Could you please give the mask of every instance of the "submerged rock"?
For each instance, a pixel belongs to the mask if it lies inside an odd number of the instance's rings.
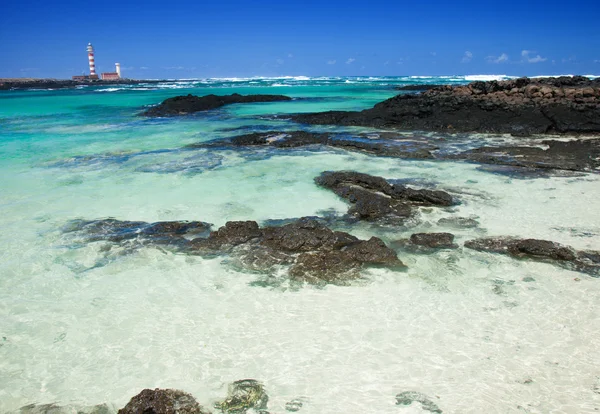
[[[149,389],[145,389],[137,395],[133,397],[125,407],[118,411],[118,414],[209,414],[209,412],[204,410],[198,403],[192,395],[179,390],[169,389],[159,389],[157,388],[153,390]]]
[[[427,247],[432,248],[455,248],[459,247],[454,243],[454,235],[450,233],[416,233],[411,235],[410,242],[415,245]]]
[[[508,237],[490,237],[486,238],[477,239],[465,242],[465,247],[476,250],[485,252],[505,254],[517,258],[526,259],[531,259],[550,262],[569,269],[589,274],[595,277],[600,277],[600,252],[592,251],[577,251],[571,248],[552,241],[533,239],[520,239]]]
[[[402,221],[411,216],[413,206],[449,206],[455,204],[451,195],[443,191],[424,189],[415,189],[399,184],[393,184],[383,178],[352,171],[327,171],[315,178],[316,184],[329,189],[352,204],[348,212],[351,215],[363,220],[376,220],[385,219],[394,221]]]
[[[431,152],[439,148],[424,141],[418,141],[398,135],[377,134],[377,139],[369,135],[361,134],[352,135],[347,133],[319,133],[299,130],[297,131],[273,131],[257,132],[228,138],[188,145],[188,148],[249,147],[292,148],[314,145],[320,145],[382,156],[417,159],[430,159],[435,157]],[[380,135],[385,137],[380,139]]]
[[[427,396],[419,392],[413,391],[406,391],[396,395],[396,405],[410,405],[414,402],[420,403],[423,410],[429,411],[436,414],[444,412]]]
[[[380,103],[369,109],[358,112],[340,111],[295,115],[291,118],[299,123],[371,127],[450,132],[508,133],[519,136],[552,133],[600,133],[600,79],[592,80],[582,77],[561,77],[557,78],[529,79],[525,78],[503,81],[475,82],[465,86],[444,86],[417,94],[402,94]]]
[[[262,383],[253,379],[243,379],[245,380],[236,381],[229,386],[228,391],[228,396],[224,401],[215,403],[215,408],[219,409],[222,413],[231,414],[243,414],[252,409],[256,411],[267,409],[268,397]]]
[[[450,227],[455,228],[475,228],[479,226],[479,222],[476,219],[468,217],[446,217],[444,218],[440,218],[437,222],[438,225]]]
[[[515,146],[481,147],[447,157],[453,159],[463,159],[483,164],[504,165],[522,168],[526,174],[530,169],[580,171],[594,171],[600,168],[600,139],[580,139],[568,141],[544,140],[540,144],[546,148],[535,146]]]
[[[65,229],[66,233],[83,234],[85,242],[103,241],[130,248],[127,253],[146,246],[168,246],[171,251],[203,256],[228,255],[232,258],[230,262],[241,269],[262,272],[272,272],[283,266],[290,266],[289,274],[292,279],[318,283],[344,282],[359,277],[361,269],[367,266],[380,266],[399,267],[403,266],[393,250],[388,247],[380,239],[373,237],[369,240],[360,240],[351,234],[332,230],[315,218],[304,217],[280,226],[259,227],[255,221],[232,221],[207,235],[210,225],[202,222],[163,222],[153,223],[122,221],[113,219],[90,221],[77,220]],[[110,251],[110,243],[105,251]]]
[[[63,232],[83,234],[86,242],[101,241],[116,242],[133,241],[146,242],[165,245],[176,244],[181,244],[186,242],[186,237],[198,236],[209,231],[211,224],[198,221],[170,221],[149,223],[140,221],[123,221],[111,218],[106,219],[92,220],[72,220],[63,228]]]
[[[235,93],[236,94],[219,96],[213,94],[200,97],[189,94],[186,96],[178,96],[167,99],[160,104],[147,110],[142,113],[143,116],[154,117],[162,117],[182,115],[214,109],[230,104],[241,103],[271,102],[282,101],[288,101],[293,98],[281,95],[249,95],[245,96]]]

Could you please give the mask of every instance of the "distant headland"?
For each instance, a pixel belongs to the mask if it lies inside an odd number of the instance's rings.
[[[173,80],[140,80],[123,78],[111,80],[94,79],[78,80],[67,80],[47,78],[0,78],[0,90],[31,89],[53,89],[74,88],[80,86],[97,86],[118,85],[129,84],[127,85],[138,84],[177,82]]]

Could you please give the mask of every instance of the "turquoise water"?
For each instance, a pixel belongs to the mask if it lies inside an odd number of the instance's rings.
[[[254,286],[257,275],[239,271],[224,258],[192,257],[149,247],[130,254],[106,253],[101,243],[76,244],[60,230],[71,220],[113,217],[122,220],[202,220],[221,227],[227,220],[267,220],[346,212],[347,205],[333,194],[315,186],[312,179],[324,170],[351,169],[385,177],[428,182],[461,198],[461,205],[445,210],[422,210],[415,220],[398,229],[360,225],[344,229],[364,239],[376,234],[387,242],[421,231],[452,231],[459,242],[484,235],[510,235],[554,240],[581,249],[600,249],[600,215],[597,203],[600,181],[597,174],[524,180],[488,173],[473,164],[381,158],[334,149],[259,150],[250,151],[183,149],[185,145],[267,128],[289,130],[299,128],[284,115],[297,112],[364,109],[396,94],[392,86],[414,83],[465,83],[468,78],[293,78],[185,80],[177,83],[57,90],[0,92],[0,348],[0,413],[32,403],[91,405],[106,402],[119,408],[144,387],[175,387],[191,392],[206,407],[224,395],[227,383],[252,377],[266,384],[270,413],[285,413],[285,402],[299,397],[304,403],[301,413],[357,413],[420,412],[418,406],[395,406],[394,395],[411,389],[429,395],[446,412],[476,413],[549,412],[585,413],[600,410],[598,280],[547,264],[528,262],[461,249],[426,255],[398,253],[408,269],[402,272],[371,268],[352,286],[296,289]],[[181,119],[147,119],[137,116],[145,107],[179,94],[228,94],[281,93],[295,98],[291,102],[235,105]],[[511,141],[510,137],[477,135],[455,138],[415,132],[414,136],[457,141],[457,147],[477,142]],[[456,216],[477,219],[479,227],[455,229],[438,224],[440,218]],[[318,127],[313,130],[342,130],[335,127]]]

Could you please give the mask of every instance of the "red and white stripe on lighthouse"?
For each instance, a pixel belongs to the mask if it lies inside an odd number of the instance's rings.
[[[94,52],[93,47],[91,43],[89,43],[87,47],[88,56],[90,71],[90,75],[96,75],[95,66],[94,56]]]

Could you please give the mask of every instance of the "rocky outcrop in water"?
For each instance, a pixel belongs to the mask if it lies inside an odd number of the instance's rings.
[[[337,195],[351,203],[348,214],[362,220],[379,220],[400,222],[410,217],[413,212],[412,206],[430,206],[447,207],[455,203],[451,195],[443,191],[424,189],[415,189],[405,186],[391,183],[381,177],[372,176],[367,174],[350,171],[340,171],[336,172],[328,171],[315,178],[317,185],[331,190]]]
[[[422,410],[428,411],[432,413],[439,414],[443,412],[428,396],[422,393],[414,391],[406,391],[396,395],[396,405],[403,405],[408,406],[415,402],[420,403]]]
[[[268,401],[268,396],[262,383],[253,379],[246,379],[233,382],[228,388],[228,397],[223,401],[215,403],[215,408],[219,409],[222,413],[229,414],[243,414],[251,410],[258,413],[266,413]]]
[[[164,247],[176,252],[205,256],[228,255],[241,269],[268,273],[283,266],[289,267],[288,274],[292,280],[317,284],[330,283],[345,283],[360,276],[360,270],[368,266],[385,266],[395,268],[404,267],[395,252],[376,236],[364,241],[345,232],[333,231],[316,219],[306,217],[281,226],[270,226],[260,227],[255,221],[232,221],[207,235],[206,230],[211,226],[202,222],[164,222],[152,223],[120,221],[113,219],[91,221],[75,220],[64,229],[67,233],[75,236],[81,242],[106,242],[110,245],[102,250],[109,252],[111,245],[125,246],[127,252],[140,248],[150,246]]]
[[[496,164],[527,168],[581,171],[593,171],[600,168],[600,139],[585,139],[568,141],[544,140],[536,146],[515,146],[481,147],[448,157],[452,159],[463,159],[484,164]]]
[[[458,245],[454,243],[454,235],[450,233],[413,233],[409,239],[405,239],[397,240],[392,242],[392,246],[398,246],[417,251],[424,250],[426,251],[442,249],[454,249],[458,248]]]
[[[374,108],[358,112],[334,111],[319,113],[293,115],[292,119],[299,123],[356,126],[449,132],[509,133],[520,136],[534,134],[561,133],[600,133],[600,79],[591,80],[583,77],[561,77],[557,78],[529,79],[525,78],[503,81],[475,82],[465,86],[445,86],[430,90],[417,95],[409,94],[399,95],[378,104]]]
[[[571,248],[552,241],[533,239],[522,239],[507,237],[492,237],[477,239],[465,242],[465,247],[476,250],[493,253],[498,253],[521,259],[530,259],[552,263],[568,269],[585,273],[595,277],[600,277],[600,252],[596,251],[578,251]]]
[[[209,414],[209,411],[204,410],[198,403],[192,395],[179,390],[169,389],[157,389],[152,390],[150,389],[145,389],[137,395],[132,398],[126,406],[118,411],[118,414]]]
[[[236,94],[219,96],[213,94],[200,97],[189,94],[185,96],[178,96],[167,99],[158,105],[144,111],[141,115],[149,117],[166,117],[191,114],[192,113],[214,109],[230,104],[287,101],[293,98],[281,95],[247,95],[245,96],[235,93]]]
[[[438,148],[426,142],[402,137],[396,134],[369,134],[319,133],[304,131],[266,131],[241,135],[226,139],[188,145],[188,148],[251,147],[294,148],[315,145],[320,145],[381,156],[418,159],[429,159],[434,158],[432,152]]]

